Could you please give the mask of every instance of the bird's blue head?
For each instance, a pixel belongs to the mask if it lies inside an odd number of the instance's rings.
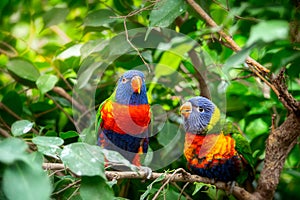
[[[146,93],[145,77],[143,73],[141,71],[135,70],[130,70],[125,73],[119,78],[115,92],[115,98],[116,102],[121,104],[128,105],[135,105],[148,104],[148,101]]]
[[[184,118],[184,123],[185,131],[190,133],[199,134],[203,134],[207,133],[207,131],[211,130],[214,126],[220,119],[220,112],[216,105],[208,99],[204,97],[198,96],[190,99],[185,103],[181,106],[180,110],[181,114]]]

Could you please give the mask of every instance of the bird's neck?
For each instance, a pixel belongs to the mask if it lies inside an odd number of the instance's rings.
[[[129,105],[139,105],[148,104],[148,100],[147,97],[146,92],[144,92],[139,94],[137,93],[133,93],[130,98],[129,101]]]
[[[117,103],[125,105],[143,105],[148,104],[148,100],[147,98],[146,91],[144,91],[142,90],[140,94],[136,93],[132,93],[132,95],[128,96],[121,96],[123,95],[117,96],[116,101]]]

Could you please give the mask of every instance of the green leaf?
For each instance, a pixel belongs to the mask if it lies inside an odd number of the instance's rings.
[[[150,23],[150,27],[154,27],[156,26],[163,27],[167,27],[179,16],[186,11],[187,6],[184,0],[175,0],[177,1],[171,0],[162,0],[157,3],[152,11],[151,11],[149,19]]]
[[[38,136],[32,139],[32,142],[37,145],[38,149],[38,151],[44,154],[45,155],[50,156],[54,158],[58,159],[58,156],[61,152],[61,148],[58,146],[61,146],[64,142],[64,140],[58,137],[39,136]]]
[[[90,56],[89,56],[82,62],[80,71],[78,73],[78,78],[77,85],[78,89],[81,89],[85,87],[91,80],[93,75],[97,74],[99,72],[96,70],[105,70],[106,66],[105,63],[97,61],[96,60],[94,57]]]
[[[245,63],[246,58],[249,56],[250,52],[254,45],[251,46],[246,48],[244,48],[240,51],[228,58],[225,63],[223,67],[223,71],[228,74],[228,73],[232,67]]]
[[[146,199],[146,198],[150,193],[154,184],[155,183],[160,182],[165,179],[166,175],[167,174],[162,174],[157,178],[156,178],[152,183],[147,186],[147,190],[140,196],[140,200],[142,200]]]
[[[265,121],[260,118],[258,118],[256,119],[251,121],[247,126],[245,131],[247,135],[251,140],[255,137],[265,133],[268,133],[269,131],[269,126]]]
[[[54,137],[42,136],[38,136],[33,138],[32,137],[32,142],[38,145],[51,146],[61,146],[64,142],[64,140],[58,137]]]
[[[48,177],[41,167],[34,162],[24,162],[20,161],[15,163],[8,166],[5,170],[3,176],[3,190],[8,199],[21,200],[31,200],[35,199],[44,200],[49,200],[51,193],[51,188],[50,181]]]
[[[106,177],[104,171],[104,156],[102,150],[99,146],[91,145],[84,143],[74,143],[64,147],[63,151],[61,153],[60,157],[63,162],[71,171],[80,176],[100,176],[104,179],[106,179]]]
[[[104,154],[106,159],[110,162],[116,164],[124,165],[125,166],[129,167],[132,171],[136,171],[138,170],[136,166],[132,164],[126,159],[118,152],[105,149],[102,150]]]
[[[108,43],[109,42],[108,40],[98,39],[96,40],[92,40],[88,41],[83,45],[82,46],[80,50],[80,53],[82,58],[86,58],[89,55],[95,52],[99,52],[104,49],[104,48]]]
[[[46,75],[42,75],[37,79],[36,84],[38,88],[41,92],[43,94],[44,94],[49,91],[52,90],[55,85],[58,81],[58,78],[54,75],[48,74],[44,74]]]
[[[250,35],[249,39],[247,43],[247,46],[249,46],[256,42],[261,40],[266,43],[278,40],[288,39],[289,31],[289,24],[287,21],[277,20],[270,20],[268,21],[263,21],[251,27]]]
[[[37,145],[38,151],[45,155],[52,157],[56,159],[59,159],[58,155],[60,155],[62,150],[62,149],[57,146],[49,146]]]
[[[195,189],[192,195],[194,195],[204,187],[212,188],[216,189],[216,186],[209,184],[199,182],[195,182],[194,185],[196,185]]]
[[[26,157],[26,150],[28,147],[26,143],[22,140],[17,138],[8,138],[0,142],[0,162],[7,164],[11,164],[16,161],[19,160],[24,160]]]
[[[64,21],[66,18],[69,12],[69,9],[67,8],[52,8],[52,9],[46,12],[43,16],[44,26],[45,28],[49,27],[53,25],[56,25]]]
[[[32,161],[36,163],[41,166],[42,166],[42,165],[44,162],[44,157],[42,153],[40,152],[36,152],[38,151],[34,152],[33,152],[29,154],[29,158],[31,162]]]
[[[15,122],[14,122],[11,127],[11,131],[14,136],[18,136],[28,133],[32,128],[34,124],[34,123],[27,120],[20,120]]]
[[[179,66],[181,62],[181,58],[177,55],[168,51],[164,53],[163,52],[162,58],[161,58],[159,63],[155,68],[155,74],[157,77],[166,76],[171,74],[177,71],[177,69]]]
[[[190,38],[182,37],[176,37],[172,39],[171,44],[172,45],[170,48],[170,44],[166,43],[168,44],[161,43],[158,48],[166,50],[161,57],[159,63],[155,68],[155,74],[157,77],[170,75],[171,74],[177,71],[178,67],[179,67],[181,62],[185,59],[185,54],[191,50],[194,46],[195,45],[195,41],[191,40]]]
[[[35,82],[38,78],[40,75],[40,74],[37,68],[30,62],[26,60],[19,58],[18,58],[10,60],[7,64],[7,68],[10,72],[19,77],[26,80]]]
[[[109,185],[107,184],[106,180],[98,176],[94,176],[90,177],[83,176],[81,180],[80,192],[80,196],[81,196],[83,200],[97,199],[101,199],[110,200],[114,199],[114,195],[113,191]]]
[[[76,44],[72,46],[71,46],[63,51],[58,55],[57,56],[56,58],[58,59],[65,60],[72,57],[79,57],[81,55],[81,51],[80,50],[83,45],[81,44]]]
[[[111,10],[105,9],[101,9],[92,12],[88,14],[86,18],[84,20],[84,25],[87,26],[96,27],[103,26],[107,26],[111,23],[117,20],[115,19],[117,18],[111,18],[117,16]]]
[[[66,131],[68,132],[63,132],[59,133],[60,138],[65,139],[76,137],[80,136],[79,135],[76,131]]]

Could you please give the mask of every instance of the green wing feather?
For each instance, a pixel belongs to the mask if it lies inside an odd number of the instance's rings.
[[[249,179],[250,180],[254,178],[254,160],[252,155],[252,151],[248,140],[244,137],[238,128],[231,123],[229,122],[228,122],[223,126],[223,130],[224,134],[230,134],[235,141],[236,142],[236,146],[235,148],[237,151],[245,160],[249,165],[247,167],[241,174],[238,178],[237,181],[237,182],[242,183],[244,183],[246,179]]]
[[[101,111],[104,104],[108,101],[115,101],[115,94],[116,90],[115,90],[112,95],[101,103],[98,109],[96,114],[95,129],[95,130],[98,135],[98,131],[102,121]]]

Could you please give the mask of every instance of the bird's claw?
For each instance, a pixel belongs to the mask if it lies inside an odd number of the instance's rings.
[[[227,182],[228,187],[230,187],[229,193],[232,194],[233,192],[234,187],[236,183],[235,181],[229,181],[231,182]]]
[[[210,178],[211,184],[215,184],[216,183],[216,179],[212,178],[211,180]]]
[[[146,173],[146,178],[149,179],[151,178],[152,174],[152,169],[148,167],[144,166],[140,166],[139,169],[141,171]]]

